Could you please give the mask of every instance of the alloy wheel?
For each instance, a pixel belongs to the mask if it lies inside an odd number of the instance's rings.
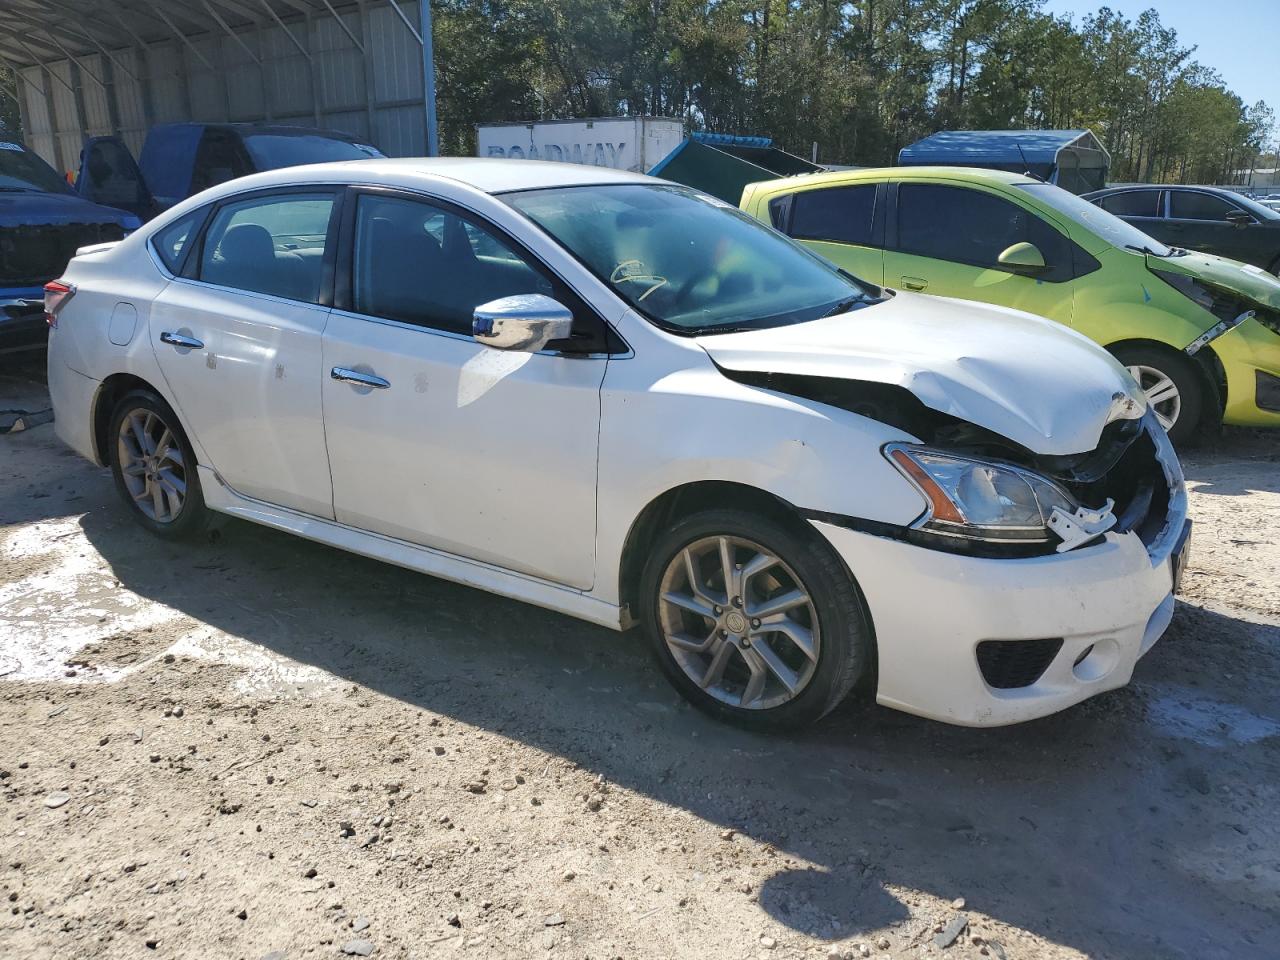
[[[817,613],[808,589],[786,563],[759,545],[743,538],[711,535],[688,544],[670,560],[660,582],[658,601],[659,624],[669,652],[687,676],[712,697],[737,708],[756,710],[774,708],[792,700],[807,687],[818,664],[821,640]]]
[[[137,408],[129,412],[120,422],[117,451],[121,474],[127,491],[136,506],[149,518],[159,523],[170,523],[177,519],[183,508],[187,490],[186,467],[179,438],[158,414],[145,408]]]
[[[1139,364],[1127,366],[1127,370],[1142,389],[1160,424],[1168,431],[1174,426],[1181,411],[1182,399],[1176,383],[1166,374],[1160,370],[1146,365]]]

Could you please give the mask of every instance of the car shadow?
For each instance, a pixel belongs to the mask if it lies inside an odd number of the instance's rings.
[[[1221,434],[1205,438],[1200,444],[1178,452],[1188,481],[1194,483],[1197,492],[1221,496],[1246,496],[1253,492],[1280,492],[1280,430],[1224,427]]]
[[[1151,722],[1146,686],[1167,693],[1196,682],[1198,696],[1231,698],[1232,685],[1203,671],[1205,659],[1225,658],[1258,641],[1252,625],[1203,610],[1177,618],[1168,638],[1139,665],[1135,685],[1049,718],[1012,728],[979,730],[950,727],[880,708],[847,705],[807,732],[789,736],[757,736],[709,720],[680,701],[653,665],[637,632],[620,635],[566,617],[236,521],[227,522],[218,541],[172,545],[142,533],[120,505],[101,504],[82,517],[83,531],[128,590],[277,653],[398,700],[558,755],[625,788],[772,846],[774,872],[758,892],[760,909],[792,929],[823,939],[873,930],[908,919],[909,890],[966,899],[968,907],[1091,955],[1135,957],[1261,957],[1280,920],[1274,903],[1242,882],[1199,868],[1219,806],[1186,770],[1228,765],[1232,778],[1275,776],[1276,755],[1269,740],[1213,746]]]

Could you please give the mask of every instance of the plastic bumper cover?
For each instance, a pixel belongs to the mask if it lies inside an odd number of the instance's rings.
[[[933,550],[819,521],[810,521],[842,556],[864,593],[876,633],[878,652],[878,703],[941,721],[970,726],[1006,725],[1054,713],[1094,695],[1127,684],[1136,662],[1161,637],[1173,614],[1173,553],[1151,554],[1135,533],[1108,534],[1102,544],[1052,556],[1015,559],[974,558]],[[1039,640],[1058,637],[1063,641],[1041,675],[1030,685],[1005,690],[988,685],[979,666],[977,648],[984,641]],[[1178,515],[1176,535],[1182,533],[1186,520]]]
[[[100,381],[90,378],[71,369],[51,354],[47,369],[48,386],[55,414],[54,422],[56,435],[66,444],[82,456],[94,462],[100,463],[95,448],[92,432],[92,412],[97,392],[101,386]]]

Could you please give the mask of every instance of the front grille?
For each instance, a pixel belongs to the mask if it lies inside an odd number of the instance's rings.
[[[6,228],[0,232],[0,286],[31,287],[40,286],[62,274],[77,248],[91,244],[122,239],[124,235],[123,228],[115,223],[23,226]]]
[[[1280,413],[1280,378],[1264,372],[1256,370],[1255,402],[1258,407],[1266,411]]]
[[[1012,689],[1029,686],[1040,678],[1061,649],[1063,641],[1060,637],[1024,640],[992,640],[980,642],[977,647],[977,659],[981,673],[988,686],[997,689]]]

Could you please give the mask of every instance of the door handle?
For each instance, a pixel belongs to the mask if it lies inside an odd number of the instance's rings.
[[[331,371],[331,379],[377,389],[387,389],[391,385],[389,381],[373,374],[364,373],[353,369],[342,367],[334,367]]]
[[[929,282],[925,279],[911,276],[901,276],[902,285],[907,289],[913,291],[922,291],[926,289]]]
[[[180,334],[166,331],[160,334],[160,338],[161,342],[177,347],[196,350],[203,349],[204,343],[197,339]]]

